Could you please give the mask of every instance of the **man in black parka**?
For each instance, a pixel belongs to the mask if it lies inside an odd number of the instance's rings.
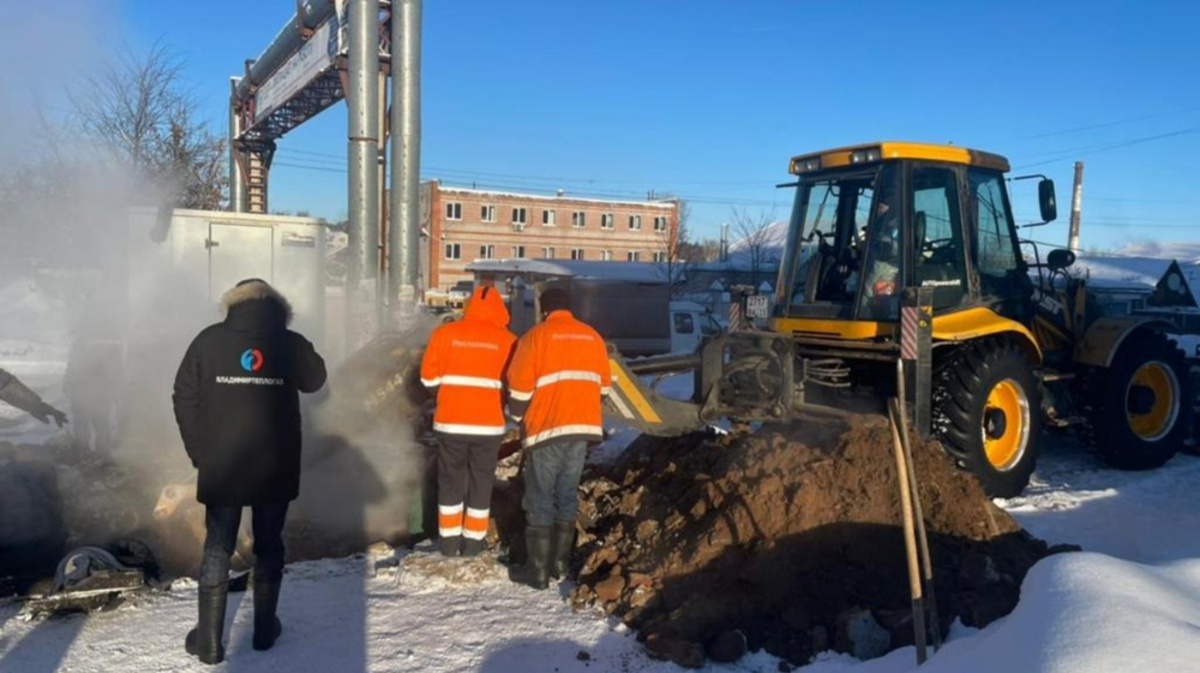
[[[187,635],[186,650],[207,664],[219,663],[224,657],[222,638],[231,556],[235,549],[243,507],[251,506],[255,561],[254,574],[254,649],[268,650],[282,631],[276,612],[284,562],[282,532],[289,503],[298,496],[301,458],[301,421],[298,392],[313,393],[322,387],[326,378],[325,364],[308,339],[286,328],[291,318],[290,304],[263,280],[251,279],[241,282],[223,297],[224,321],[205,328],[190,345],[177,373],[174,388],[174,411],[189,458],[198,469],[197,500],[206,506],[206,538],[200,576],[198,626]]]

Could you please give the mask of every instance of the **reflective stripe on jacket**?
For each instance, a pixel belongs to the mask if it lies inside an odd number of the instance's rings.
[[[550,441],[573,440],[601,441],[603,437],[601,397],[609,392],[611,373],[604,341],[591,327],[575,319],[568,310],[553,311],[545,321],[528,331],[518,342],[508,374],[510,396],[509,407],[514,417],[524,422],[524,447],[533,447]]]
[[[441,326],[434,331],[423,358],[421,370],[421,382],[436,394],[437,404],[434,419],[434,431],[461,436],[502,436],[506,430],[503,409],[503,373],[512,352],[515,337],[507,328],[509,315],[498,292],[493,287],[479,287],[467,303],[462,320]]]

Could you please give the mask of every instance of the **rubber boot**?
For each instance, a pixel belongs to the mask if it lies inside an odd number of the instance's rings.
[[[225,652],[222,640],[228,592],[228,584],[224,583],[215,587],[200,587],[199,594],[198,625],[187,634],[185,645],[186,652],[197,657],[203,663],[211,665],[220,663],[224,660]]]
[[[457,535],[455,536],[448,536],[439,538],[439,547],[440,553],[444,556],[453,558],[458,556],[461,550],[463,537]]]
[[[486,541],[482,539],[464,538],[461,550],[462,557],[473,557],[478,555],[486,549]]]
[[[555,579],[559,579],[569,574],[571,555],[574,547],[575,527],[574,522],[555,522],[552,531],[551,551],[549,569],[549,576]]]
[[[260,651],[269,650],[281,634],[282,626],[277,616],[277,608],[281,584],[281,580],[260,580],[256,576],[253,589],[254,620],[253,649]]]
[[[539,590],[549,588],[549,568],[551,540],[551,528],[547,526],[526,526],[525,531],[527,554],[526,562],[523,566],[513,569],[510,573],[510,579],[515,582],[527,585]]]

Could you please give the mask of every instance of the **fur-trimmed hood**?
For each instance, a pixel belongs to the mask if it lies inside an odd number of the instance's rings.
[[[221,301],[221,314],[223,318],[228,318],[229,314],[237,307],[254,301],[263,300],[275,303],[282,311],[284,318],[284,325],[290,325],[293,317],[293,312],[290,303],[280,292],[264,281],[259,279],[250,279],[241,282],[224,294]]]

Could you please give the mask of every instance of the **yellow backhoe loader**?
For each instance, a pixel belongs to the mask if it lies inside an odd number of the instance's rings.
[[[896,361],[904,360],[909,408],[919,433],[936,436],[954,459],[977,476],[989,494],[1004,498],[1022,492],[1033,473],[1045,428],[1076,428],[1111,466],[1123,469],[1156,468],[1174,455],[1191,435],[1193,391],[1183,354],[1168,337],[1173,325],[1147,317],[1104,314],[1089,297],[1086,280],[1071,274],[1074,253],[1060,249],[1045,253],[1020,238],[1008,194],[1010,163],[1002,156],[958,147],[899,142],[880,142],[796,156],[789,164],[797,194],[767,330],[733,332],[709,339],[693,354],[627,360],[613,348],[611,362],[616,381],[607,412],[648,434],[668,436],[695,430],[724,418],[742,421],[786,422],[828,413],[885,411],[884,400],[896,394]],[[686,401],[669,399],[643,383],[650,375],[691,372],[695,375],[694,397]],[[1038,185],[1042,221],[1056,219],[1054,184],[1043,176]]]

